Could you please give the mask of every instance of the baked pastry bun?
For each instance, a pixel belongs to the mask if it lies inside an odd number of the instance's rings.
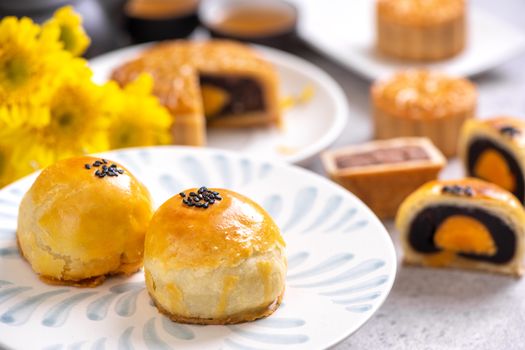
[[[80,286],[94,286],[100,284],[108,274],[130,274],[137,271],[142,266],[145,234],[153,212],[149,191],[127,170],[119,164],[108,160],[84,156],[60,161],[43,170],[24,197],[19,208],[17,235],[20,251],[44,282]]]
[[[408,60],[415,60],[426,61],[443,59],[451,57],[459,53],[464,49],[466,42],[466,5],[464,0],[377,0],[377,45],[380,52],[392,57]]]
[[[459,133],[464,121],[474,117],[477,103],[477,93],[474,84],[466,79],[449,76],[442,73],[421,69],[413,69],[399,72],[388,79],[378,81],[374,83],[371,90],[375,131],[375,139],[387,139],[396,137],[413,136],[428,137],[443,153],[447,157],[456,156]]]
[[[284,292],[287,263],[285,255],[285,244],[277,226],[267,212],[248,198],[229,190],[200,188],[188,190],[167,200],[155,213],[146,235],[144,269],[147,288],[149,293],[159,310],[177,322],[200,324],[229,324],[250,321],[272,314],[278,307]]]
[[[404,253],[404,261],[411,264],[439,267],[446,266],[482,270],[520,276],[523,270],[525,223],[525,212],[522,206],[512,194],[493,184],[478,179],[469,178],[461,180],[433,181],[425,184],[407,198],[401,206],[396,218],[396,225],[399,231]]]
[[[521,203],[525,203],[525,122],[519,119],[510,117],[498,117],[486,120],[470,120],[465,123],[462,129],[459,145],[459,153],[468,176],[476,177],[496,184],[512,193],[519,199]]]

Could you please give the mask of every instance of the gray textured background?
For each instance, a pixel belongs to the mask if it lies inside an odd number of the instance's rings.
[[[508,277],[471,272],[417,268],[400,265],[395,284],[391,293],[382,308],[356,333],[335,347],[339,349],[525,349],[525,279],[519,280]],[[525,54],[489,72],[474,78],[480,93],[478,114],[485,117],[498,114],[509,114],[525,118]],[[341,84],[347,95],[352,116],[352,124],[347,126],[335,147],[365,141],[371,136],[368,93],[369,83],[324,58],[307,51],[298,54],[323,68]],[[525,33],[525,0],[472,0],[470,5],[482,8],[507,21]],[[309,169],[323,174],[320,162],[316,161]],[[366,136],[354,133],[356,129],[367,130]],[[393,239],[397,242],[397,234],[392,230]]]

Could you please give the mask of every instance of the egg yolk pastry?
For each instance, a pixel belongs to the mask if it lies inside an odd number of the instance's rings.
[[[449,58],[461,52],[466,44],[466,5],[464,0],[377,0],[376,13],[377,37],[377,46],[380,52],[386,55],[400,59],[425,61]]]
[[[144,268],[147,289],[158,309],[176,322],[203,324],[228,324],[254,320],[271,314],[278,308],[284,292],[287,267],[284,242],[279,229],[267,212],[251,200],[237,193],[223,189],[209,189],[204,187],[185,191],[166,201],[155,213],[146,235]]]
[[[202,146],[206,142],[206,125],[228,127],[247,127],[277,124],[280,120],[278,84],[278,75],[272,64],[262,58],[255,50],[244,44],[225,40],[212,40],[199,42],[179,40],[157,44],[144,52],[136,59],[122,65],[113,72],[112,79],[125,86],[140,74],[145,72],[151,74],[154,80],[154,93],[173,115],[173,144]]]
[[[149,191],[130,172],[119,164],[108,160],[89,157],[78,157],[60,161],[43,170],[24,197],[19,208],[17,235],[20,252],[44,282],[80,286],[94,286],[100,284],[108,274],[132,274],[142,266],[145,234],[153,212]]]
[[[525,179],[524,175],[525,159],[525,122],[516,118],[508,117],[497,117],[486,120],[472,120],[465,123],[462,129],[459,146],[461,159],[467,174],[496,184],[514,194],[521,203],[525,203]]]
[[[449,76],[441,73],[414,69],[400,72],[387,79],[378,81],[374,83],[371,90],[375,132],[375,139],[386,139],[395,137],[410,136],[428,137],[443,153],[447,158],[456,155],[459,132],[464,121],[474,117],[477,103],[477,94],[475,86],[469,80]]]
[[[460,180],[435,181],[425,184],[407,198],[401,206],[396,218],[396,225],[399,231],[404,253],[405,263],[437,267],[453,267],[482,270],[519,276],[524,272],[522,264],[524,252],[525,212],[522,206],[512,194],[493,184],[473,178]]]

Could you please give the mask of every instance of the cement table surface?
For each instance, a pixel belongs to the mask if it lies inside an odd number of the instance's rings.
[[[521,280],[503,276],[455,270],[427,269],[400,265],[395,284],[391,293],[382,308],[356,333],[333,348],[335,349],[525,349],[525,278]],[[482,117],[505,114],[525,117],[525,53],[491,71],[473,79],[480,91],[478,113]],[[368,93],[369,83],[320,55],[306,50],[296,53],[318,65],[335,78],[345,90],[350,106],[350,112],[354,116],[352,125],[348,125],[334,147],[366,141],[371,135],[370,111]],[[525,0],[472,0],[471,5],[487,10],[521,30],[525,32]],[[309,168],[317,173],[324,173],[318,158]],[[390,222],[385,222],[398,246],[397,235]],[[401,256],[400,248],[397,255]]]

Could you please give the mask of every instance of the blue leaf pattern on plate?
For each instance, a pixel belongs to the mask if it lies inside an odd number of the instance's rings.
[[[353,254],[347,253],[340,253],[342,254],[335,255],[308,270],[299,273],[288,275],[287,278],[288,281],[300,278],[309,277],[317,275],[325,272],[330,271],[344,264],[353,259]]]
[[[358,209],[352,208],[348,210],[347,210],[339,220],[327,229],[323,231],[329,232],[333,232],[338,231],[344,226],[356,215]]]
[[[143,329],[143,335],[144,341],[147,347],[152,350],[167,350],[172,348],[166,343],[158,336],[156,328],[155,323],[156,318],[152,318],[146,322]]]
[[[277,222],[277,220],[282,209],[283,201],[281,196],[279,195],[272,195],[264,200],[262,204],[262,206]]]
[[[220,154],[218,154],[213,157],[215,163],[215,167],[221,175],[221,177],[223,181],[224,187],[229,188],[232,186],[232,177],[233,177],[230,164],[229,165],[229,161],[224,155]]]
[[[293,209],[291,216],[287,223],[283,228],[283,232],[286,232],[290,230],[299,223],[301,218],[308,216],[315,202],[317,195],[317,189],[313,187],[307,187],[300,190],[296,195],[294,200]]]
[[[180,162],[181,166],[180,168],[184,173],[192,178],[195,183],[195,187],[206,186],[212,187],[206,171],[202,164],[195,158],[190,156],[188,156],[183,158]]]
[[[245,330],[238,326],[228,326],[235,334],[245,338],[268,344],[281,345],[286,345],[299,344],[307,342],[309,338],[306,334],[297,334],[289,333],[291,334],[268,333],[263,333]]]
[[[384,266],[384,261],[379,259],[369,259],[353,267],[347,271],[343,273],[337,275],[328,279],[313,283],[301,285],[294,285],[294,287],[299,288],[308,288],[326,286],[341,283],[353,279],[357,278],[370,273]]]
[[[10,258],[14,258],[19,257],[18,247],[8,247],[6,248],[1,248],[0,251],[0,257]]]
[[[105,348],[105,346],[106,338],[101,338],[94,342],[90,349],[93,350],[104,350]]]
[[[172,336],[178,339],[185,340],[190,340],[195,338],[195,335],[193,331],[190,327],[180,324],[173,322],[166,317],[162,317],[162,323],[164,330]]]
[[[375,288],[382,285],[388,281],[388,276],[382,275],[367,281],[352,285],[351,287],[320,293],[321,295],[330,296],[335,296],[349,294]]]
[[[303,326],[306,322],[304,320],[296,318],[283,318],[272,317],[264,319],[258,320],[256,324],[259,326],[270,328],[275,328],[279,329],[284,328],[294,328]]]
[[[32,287],[15,287],[13,288],[0,290],[0,304],[21,293],[32,289]]]
[[[259,176],[258,174],[259,179],[263,179],[267,177],[272,173],[273,167],[272,165],[268,163],[263,163],[265,164],[262,164],[259,171]]]
[[[313,231],[326,222],[329,221],[332,216],[339,208],[343,202],[343,198],[339,195],[335,195],[326,200],[326,204],[323,210],[319,214],[312,224],[302,231],[307,234],[308,232],[313,233]]]
[[[9,324],[14,325],[20,325],[24,323],[29,319],[31,315],[41,303],[50,298],[60,294],[70,291],[66,289],[60,289],[42,293],[35,296],[30,297],[16,304],[8,309],[0,318],[0,322]]]
[[[242,159],[240,162],[241,171],[243,176],[242,177],[242,184],[244,185],[248,183],[252,180],[252,169],[251,162],[247,159]]]
[[[107,315],[110,305],[113,300],[117,298],[118,294],[109,293],[95,300],[88,305],[86,311],[87,317],[91,320],[103,320]]]
[[[288,257],[288,271],[295,269],[296,267],[301,265],[301,264],[307,260],[310,255],[308,252],[303,251],[303,252],[296,253],[291,256]]]
[[[136,307],[136,302],[138,295],[145,289],[141,289],[136,291],[122,295],[117,302],[115,306],[115,310],[117,314],[124,317],[128,317],[134,314]]]
[[[128,327],[120,336],[118,342],[118,350],[134,350],[134,348],[131,341],[131,336],[134,329],[134,327]]]
[[[57,327],[61,326],[65,323],[70,312],[72,308],[83,300],[97,293],[98,292],[86,292],[82,293],[78,293],[59,302],[48,310],[43,319],[42,324],[49,327]]]
[[[168,193],[175,194],[185,189],[182,186],[172,175],[168,174],[164,174],[159,177],[159,182]]]

